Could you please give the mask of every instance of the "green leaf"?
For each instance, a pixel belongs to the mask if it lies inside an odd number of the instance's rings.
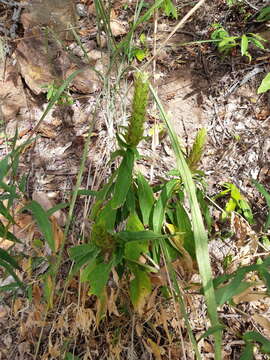
[[[254,345],[252,343],[248,343],[245,347],[245,348],[242,354],[241,355],[240,360],[254,360]]]
[[[52,251],[55,251],[55,245],[53,233],[51,223],[48,216],[47,211],[43,209],[41,205],[35,201],[31,201],[30,203],[25,206],[25,209],[29,209],[32,213],[44,237]]]
[[[112,261],[109,263],[101,263],[96,266],[91,272],[88,276],[88,280],[90,285],[90,292],[98,297],[102,297],[103,291],[108,281],[112,266]]]
[[[237,201],[235,199],[231,198],[230,198],[228,202],[226,204],[225,209],[226,213],[230,214],[235,210],[237,205]]]
[[[8,263],[14,268],[19,269],[17,270],[21,270],[21,269],[16,260],[11,256],[10,256],[8,252],[0,248],[0,259]]]
[[[6,220],[7,220],[11,223],[14,224],[15,222],[13,218],[10,214],[8,210],[4,205],[2,201],[0,201],[0,214],[2,214]]]
[[[263,21],[267,21],[270,20],[270,6],[268,6],[266,7],[261,10],[260,11],[258,17],[257,15],[257,20],[263,22]]]
[[[89,243],[91,244],[85,244],[79,245],[69,249],[69,253],[72,260],[74,260],[75,264],[72,269],[72,275],[76,274],[84,265],[93,259],[96,259],[98,255],[99,255],[101,250],[96,247],[93,243]]]
[[[258,94],[264,93],[268,91],[269,89],[270,91],[270,72],[269,72],[262,81],[257,91]]]
[[[192,176],[181,149],[177,135],[156,93],[151,85],[149,85],[150,90],[159,109],[161,116],[167,127],[173,150],[175,154],[176,164],[188,196],[189,203],[191,211],[192,224],[195,243],[196,257],[200,274],[202,281],[208,312],[212,328],[219,325],[216,300],[213,284],[212,273],[208,248],[208,237],[204,225],[202,216],[196,194],[196,187],[194,182]],[[215,340],[215,360],[221,360],[222,358],[221,346],[222,342],[222,331],[219,331],[214,334]]]
[[[4,261],[0,258],[0,266],[4,267],[11,276],[13,277],[19,287],[20,286],[22,289],[24,286],[24,285],[21,281],[16,274],[13,269],[13,265],[10,265],[8,262]]]
[[[147,52],[145,50],[141,49],[135,49],[134,52],[135,57],[140,61],[144,60],[147,55]]]
[[[162,4],[166,15],[169,17],[171,14],[176,20],[177,18],[177,10],[172,1],[173,0],[164,0],[163,4]]]
[[[69,250],[70,257],[75,261],[77,261],[81,258],[87,255],[89,255],[89,256],[96,250],[96,246],[94,244],[90,243],[86,244],[82,244],[71,248]]]
[[[261,41],[253,37],[249,37],[249,41],[251,42],[257,47],[261,49],[265,49],[265,48]]]
[[[133,232],[129,231],[124,231],[120,232],[117,234],[120,239],[125,241],[129,241],[148,240],[152,240],[166,238],[169,236],[165,235],[161,235],[149,230],[150,231],[137,231]]]
[[[242,34],[241,41],[241,54],[242,56],[246,55],[248,48],[248,37],[244,34],[243,36]]]
[[[97,265],[97,260],[94,256],[93,258],[89,258],[87,266],[83,269],[81,273],[80,280],[82,282],[89,282],[89,277],[91,273],[95,268]]]
[[[135,232],[138,231],[142,231],[144,230],[144,226],[136,213],[131,213],[133,214],[130,214],[127,220],[127,224],[126,227],[127,231]]]
[[[113,231],[115,226],[116,216],[116,214],[117,210],[113,209],[112,206],[112,201],[111,201],[106,204],[106,205],[100,212],[95,221],[97,223],[100,225],[104,226],[104,228],[108,231]]]
[[[154,197],[152,188],[150,186],[144,177],[140,172],[137,176],[137,180],[138,190],[137,192],[139,201],[140,209],[142,214],[143,222],[144,225],[149,225],[149,221],[154,202]]]
[[[76,356],[69,352],[67,354],[66,352],[65,359],[63,360],[80,360],[79,357]]]
[[[221,330],[225,328],[225,326],[223,325],[218,325],[214,327],[211,327],[201,335],[197,341],[198,343],[204,338],[208,337],[210,335],[214,334],[216,332]]]
[[[8,163],[9,155],[7,155],[7,156],[3,158],[0,162],[0,182],[2,182],[4,178],[7,174],[9,167]]]
[[[4,239],[7,239],[14,242],[18,243],[22,243],[18,238],[6,229],[6,228],[0,220],[0,237]]]
[[[87,189],[82,189],[78,190],[78,196],[97,196],[98,192],[96,191],[91,190]]]
[[[115,183],[114,192],[113,199],[112,197],[111,204],[112,208],[115,209],[119,208],[125,202],[127,194],[131,185],[132,179],[132,174],[134,163],[134,153],[131,149],[127,149],[126,153],[119,168],[118,175]]]
[[[248,203],[245,199],[241,199],[240,201],[239,199],[238,205],[241,210],[243,214],[243,215],[248,222],[250,224],[254,224],[254,220],[253,216],[252,211]]]
[[[56,211],[67,208],[69,205],[69,203],[60,203],[47,210],[47,214],[49,217],[55,213]]]
[[[249,288],[255,284],[249,282],[239,281],[237,275],[229,284],[219,288],[216,291],[216,300],[218,305],[220,306],[224,304],[226,302],[231,300],[233,296],[237,295],[241,293],[245,290]]]
[[[12,291],[18,288],[19,286],[20,285],[16,282],[15,282],[13,283],[12,283],[8,285],[0,286],[0,293],[3,292]]]
[[[140,314],[142,314],[145,303],[152,290],[151,282],[149,277],[146,272],[141,270],[136,266],[133,272],[135,277],[131,282],[130,285],[130,294],[131,300],[135,310]]]
[[[137,241],[131,241],[126,243],[125,246],[125,258],[128,260],[134,261],[138,260],[141,254],[143,253],[147,253],[148,251],[148,241],[146,240],[141,240]]]
[[[179,201],[176,206],[177,231],[182,232],[183,232],[183,240],[184,238],[183,245],[184,247],[192,257],[193,258],[195,258],[195,246],[194,239],[191,222],[189,217],[185,209]]]
[[[270,341],[259,333],[254,331],[250,331],[252,332],[248,332],[243,335],[243,340],[248,343],[251,343],[256,342],[261,344],[261,348],[260,349],[262,352],[270,354]]]
[[[154,207],[152,218],[153,224],[153,229],[156,233],[160,233],[164,222],[165,212],[167,204],[172,195],[173,191],[174,191],[175,187],[179,181],[178,179],[173,179],[169,181],[164,185],[160,195]]]
[[[208,205],[207,201],[205,199],[203,191],[199,189],[197,189],[197,195],[198,201],[199,201],[203,216],[204,216],[205,221],[207,225],[208,231],[212,230],[211,229],[212,223],[213,222],[212,219]]]
[[[189,166],[191,171],[195,171],[201,159],[202,154],[204,146],[205,146],[207,132],[206,129],[203,128],[198,131],[190,153],[187,160]]]

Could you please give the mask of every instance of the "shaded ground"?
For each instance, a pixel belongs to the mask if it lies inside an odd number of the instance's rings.
[[[75,101],[71,106],[58,105],[53,108],[39,127],[35,128],[46,107],[46,88],[53,80],[57,83],[77,69],[83,69],[89,62],[104,75],[109,61],[105,44],[96,35],[98,31],[92,2],[88,1],[76,2],[80,28],[79,33],[88,57],[83,52],[63,26],[73,21],[72,1],[47,1],[47,8],[37,0],[29,3],[16,20],[11,19],[14,9],[21,9],[0,2],[2,15],[7,14],[7,23],[17,29],[7,35],[15,41],[6,42],[9,49],[7,56],[1,67],[2,82],[0,91],[3,132],[0,139],[0,156],[4,156],[8,150],[6,139],[10,140],[18,126],[19,143],[24,142],[33,130],[39,135],[34,144],[25,152],[19,169],[27,175],[28,196],[39,201],[48,208],[63,200],[67,200],[76,180],[84,143],[91,126],[91,143],[83,185],[96,190],[109,171],[107,164],[110,152],[115,148],[114,139],[115,128],[126,123],[127,112],[122,108],[130,106],[126,100],[119,105],[114,100],[125,97],[128,84],[124,83],[121,90],[113,98],[93,70],[88,67],[75,78],[70,87],[70,93]],[[250,183],[253,177],[269,188],[270,141],[269,136],[270,106],[267,94],[258,96],[256,92],[264,73],[268,71],[269,51],[254,50],[254,59],[250,64],[238,54],[223,59],[211,44],[196,46],[178,47],[179,43],[209,38],[212,22],[220,22],[230,30],[240,33],[246,31],[242,14],[234,8],[229,9],[224,0],[209,2],[199,16],[195,16],[183,29],[186,33],[177,33],[158,57],[156,63],[156,86],[160,96],[184,145],[190,147],[199,128],[205,127],[208,131],[208,141],[201,167],[208,176],[209,194],[216,193],[224,182],[234,182],[251,203],[259,223],[264,221],[264,206]],[[41,327],[45,325],[38,359],[59,359],[66,348],[75,349],[76,355],[88,359],[180,359],[184,355],[180,352],[185,348],[187,359],[193,359],[182,317],[177,319],[171,302],[164,304],[164,300],[157,291],[149,301],[144,320],[134,316],[131,320],[126,288],[119,289],[119,278],[112,279],[108,317],[97,329],[97,305],[75,278],[69,285],[65,297],[59,300],[59,308],[44,325],[41,314],[45,311],[39,284],[34,278],[33,303],[20,296],[15,301],[2,297],[0,305],[0,359],[32,359],[35,347],[40,335]],[[260,318],[269,319],[269,298],[260,301],[253,293],[255,300],[235,299],[236,308],[223,307],[220,311],[221,318],[228,327],[224,339],[224,359],[238,359],[243,343],[237,334],[257,327],[269,337],[269,324]],[[248,261],[257,255],[258,237],[250,227],[236,217],[232,226],[241,228],[245,234],[224,244],[217,235],[210,248],[215,272],[220,273],[224,258],[229,255],[234,256],[231,272],[238,263]],[[151,138],[142,143],[141,149],[147,160],[139,163],[140,170],[155,181],[175,165],[167,135],[152,140],[154,124],[159,122],[151,108],[145,135]],[[205,332],[206,310],[201,295],[186,294],[192,324],[197,338]],[[69,244],[75,244],[79,231],[89,232],[86,214],[90,203],[81,199],[76,210],[77,220]],[[114,30],[116,38],[126,33],[129,10],[115,3]],[[161,16],[158,44],[176,23]],[[213,344],[202,340],[199,345],[206,358],[213,358]],[[190,284],[189,275],[179,265],[179,272],[183,286]],[[147,24],[144,32],[149,31],[149,52],[153,47],[152,24]],[[39,26],[50,25],[54,31],[45,37]],[[28,255],[44,256],[38,248],[25,249]],[[64,224],[65,212],[57,219],[59,228]],[[97,101],[101,104],[96,119],[94,115]],[[255,7],[261,8],[264,1],[253,1]],[[254,9],[244,5],[248,12],[255,13]],[[250,76],[249,80],[240,85],[245,76]],[[117,310],[128,307],[124,315]],[[67,276],[64,265],[62,282]],[[255,359],[267,359],[258,353]],[[217,222],[215,232],[221,231]],[[47,270],[40,267],[37,274]],[[61,35],[55,40],[54,32]],[[78,290],[82,294],[78,301]],[[244,313],[250,318],[240,317]],[[49,15],[52,7],[55,13]],[[259,71],[253,75],[255,67]],[[189,10],[187,5],[182,11]]]

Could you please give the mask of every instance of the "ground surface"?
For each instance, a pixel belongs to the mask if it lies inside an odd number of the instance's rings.
[[[110,152],[115,149],[114,136],[117,127],[125,124],[130,101],[129,81],[124,81],[119,92],[112,96],[95,72],[89,67],[75,78],[69,89],[74,102],[71,106],[56,105],[39,126],[35,127],[47,105],[45,86],[69,76],[73,71],[87,67],[83,51],[66,29],[67,24],[74,22],[73,1],[34,1],[26,2],[19,14],[20,7],[0,2],[0,14],[3,24],[2,46],[6,48],[6,56],[1,65],[1,85],[0,89],[2,129],[0,141],[0,157],[8,153],[8,143],[18,127],[18,142],[23,143],[34,129],[38,137],[24,154],[20,164],[20,174],[27,174],[27,190],[29,198],[37,200],[46,208],[67,200],[76,180],[85,141],[90,127],[92,134],[83,185],[96,190],[109,171],[108,163]],[[166,45],[156,58],[153,83],[184,146],[191,147],[198,129],[207,128],[208,140],[201,167],[206,174],[210,194],[216,193],[224,182],[233,182],[251,203],[258,222],[258,232],[265,218],[264,204],[251,184],[251,179],[257,179],[269,189],[270,140],[269,136],[270,114],[270,103],[267,95],[257,95],[257,89],[263,76],[269,71],[270,50],[253,50],[253,59],[250,63],[238,52],[228,57],[222,57],[211,44],[179,46],[186,42],[209,39],[213,22],[220,22],[233,33],[240,34],[256,24],[245,24],[243,12],[227,6],[225,1],[217,0],[205,4]],[[96,324],[96,305],[76,279],[70,284],[56,311],[44,323],[42,317],[45,307],[36,277],[47,270],[41,267],[33,277],[33,302],[19,295],[14,301],[11,295],[0,297],[0,359],[33,359],[35,345],[40,338],[40,348],[36,359],[60,359],[66,349],[73,349],[81,359],[184,359],[183,348],[187,359],[193,359],[182,318],[177,318],[172,305],[166,303],[155,293],[150,300],[144,318],[129,317],[130,309],[120,315],[114,301],[119,292],[116,278],[110,292],[108,317],[97,329]],[[254,295],[248,304],[240,297],[234,308],[222,307],[219,314],[228,327],[224,339],[224,359],[239,359],[242,343],[238,335],[249,329],[260,329],[266,337],[270,335],[269,317],[270,303],[269,298],[260,299]],[[146,131],[147,139],[141,144],[141,150],[149,160],[139,163],[140,170],[154,181],[175,165],[168,136],[153,137],[153,128],[160,122],[151,103]],[[105,75],[109,60],[105,36],[97,37],[98,30],[92,1],[76,1],[79,35],[92,66]],[[234,225],[245,229],[245,235],[226,244],[217,237],[210,246],[214,269],[218,274],[224,257],[231,254],[240,262],[256,257],[257,245],[252,246],[256,233],[247,225],[236,219]],[[186,295],[191,321],[197,339],[205,330],[205,308],[200,295]],[[118,41],[126,33],[134,5],[129,9],[120,1],[112,5],[113,32]],[[76,244],[77,234],[89,231],[87,219],[88,203],[81,199],[76,208],[77,220],[70,238],[70,244]],[[157,21],[156,43],[157,47],[178,22],[159,13]],[[15,231],[25,242],[23,250],[30,255],[42,256],[39,249],[30,247],[36,229],[22,233],[29,219],[21,218],[21,227]],[[146,33],[149,54],[154,50],[153,22],[141,26],[141,31]],[[267,2],[253,0],[251,6],[244,2],[242,9],[253,14]],[[213,345],[207,341],[201,341],[199,345],[206,358],[213,358]],[[59,228],[65,223],[65,212],[56,217]],[[53,29],[46,39],[41,27],[46,25]],[[190,9],[190,4],[180,4],[181,16]],[[123,301],[117,307],[124,307],[127,293],[121,289]],[[115,81],[118,72],[113,68],[110,83]],[[189,277],[185,272],[181,274],[183,283],[188,283]],[[99,104],[97,116],[93,116],[97,102]],[[255,359],[267,359],[258,353]],[[6,285],[5,279],[0,279],[1,285]],[[63,281],[66,275],[63,267]],[[28,272],[27,281],[32,278]],[[39,335],[43,325],[43,334]],[[25,271],[29,264],[24,264]]]

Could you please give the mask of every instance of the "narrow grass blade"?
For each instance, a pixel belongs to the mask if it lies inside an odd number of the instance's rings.
[[[0,248],[0,259],[8,263],[14,268],[19,270],[21,269],[16,260],[11,256],[10,256],[8,252]]]
[[[162,226],[164,222],[165,212],[168,201],[171,197],[174,189],[179,180],[176,179],[172,179],[165,184],[157,201],[155,205],[152,218],[153,226],[154,231],[158,233],[161,231]]]
[[[32,213],[38,225],[48,244],[52,251],[55,251],[55,245],[53,233],[51,223],[48,216],[47,212],[43,209],[41,205],[35,201],[31,201],[28,205],[25,206],[25,208],[31,210]]]
[[[149,224],[149,219],[152,209],[154,202],[154,197],[152,188],[150,186],[142,174],[139,173],[137,176],[138,192],[137,190],[140,208],[142,215],[143,222],[144,226]]]
[[[191,210],[191,215],[193,227],[195,244],[196,256],[200,274],[201,276],[208,312],[212,327],[215,327],[219,325],[217,310],[217,306],[213,284],[209,253],[208,252],[208,239],[206,231],[204,227],[203,220],[196,194],[196,188],[190,171],[181,150],[178,138],[170,122],[158,97],[152,86],[150,85],[150,90],[159,109],[162,118],[167,126],[168,132],[175,155],[176,159],[177,168],[180,174],[187,192]],[[215,340],[215,360],[222,360],[221,349],[222,332],[220,331],[214,334]]]
[[[131,185],[132,179],[132,174],[134,162],[134,153],[133,151],[128,149],[125,155],[119,168],[118,175],[115,183],[114,194],[113,198],[111,202],[111,205],[113,209],[117,209],[118,208],[125,202],[127,194]]]
[[[172,264],[172,260],[167,247],[164,241],[162,241],[161,244],[164,255],[168,269],[170,277],[172,281],[172,285],[175,292],[176,298],[179,304],[180,310],[184,318],[190,340],[192,344],[194,352],[195,352],[197,360],[201,360],[202,359],[199,351],[197,343],[192,331],[186,310],[184,300],[179,287],[178,284],[175,271],[173,268]]]
[[[24,285],[20,280],[16,274],[13,269],[13,266],[12,266],[8,263],[6,261],[2,261],[0,257],[0,266],[1,266],[6,269],[9,274],[13,277],[19,287],[20,286],[22,289],[24,286]]]
[[[17,237],[7,230],[7,226],[6,228],[0,220],[0,236],[1,238],[9,240],[17,243],[21,243],[21,242]]]

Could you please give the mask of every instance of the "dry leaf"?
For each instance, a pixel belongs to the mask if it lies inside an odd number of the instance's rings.
[[[30,354],[31,349],[30,347],[30,343],[25,341],[26,342],[23,342],[18,345],[18,349],[20,357],[19,360],[23,360],[26,359],[25,355],[26,353]]]
[[[168,327],[168,321],[170,321],[170,317],[169,319],[164,309],[162,308],[164,307],[161,307],[160,314],[160,319],[161,319],[164,330],[166,332],[167,338],[170,344],[171,344],[172,341],[170,333]]]
[[[95,317],[94,312],[90,309],[85,309],[81,307],[75,309],[76,313],[75,325],[78,330],[83,334],[85,335],[89,335],[91,331],[91,327],[94,322],[95,324]]]
[[[56,359],[59,358],[60,354],[60,348],[58,344],[52,345],[50,341],[49,346],[49,353],[52,357],[52,358]]]
[[[9,308],[7,306],[1,305],[0,306],[0,319],[5,317],[5,315],[6,317],[9,311]]]
[[[111,29],[113,35],[117,37],[118,36],[123,35],[127,33],[127,31],[124,25],[117,20],[114,19],[110,21],[110,25]]]
[[[258,324],[262,326],[264,332],[269,338],[270,336],[270,320],[261,315],[257,314],[254,314],[252,317],[254,321],[258,323]]]
[[[36,307],[40,305],[42,297],[42,293],[41,290],[39,286],[39,284],[34,284],[32,290],[32,294],[34,303]]]
[[[239,294],[234,296],[233,299],[234,303],[237,304],[241,303],[242,302],[249,302],[261,300],[268,296],[264,293],[253,292],[249,288]]]
[[[110,291],[110,296],[109,294],[108,299],[107,306],[109,315],[114,314],[117,316],[120,316],[116,305],[116,301],[118,296],[118,292],[115,293],[115,291],[111,286]]]
[[[56,219],[55,216],[52,216],[50,217],[52,225],[52,230],[54,238],[55,248],[56,252],[59,250],[64,240],[64,234],[62,230],[58,224]]]
[[[162,359],[161,356],[162,355],[165,353],[164,349],[162,348],[152,340],[149,338],[148,337],[147,342],[151,349],[152,353],[153,353],[156,360],[160,360]]]
[[[13,305],[13,310],[15,317],[20,309],[21,311],[22,306],[22,302],[20,298],[16,298]]]
[[[47,211],[56,205],[54,201],[50,198],[48,197],[48,193],[47,193],[43,191],[34,191],[32,195],[32,199],[39,203],[43,208]],[[60,226],[64,226],[66,219],[66,217],[63,211],[59,210],[57,210],[53,215],[57,220],[57,221]]]

